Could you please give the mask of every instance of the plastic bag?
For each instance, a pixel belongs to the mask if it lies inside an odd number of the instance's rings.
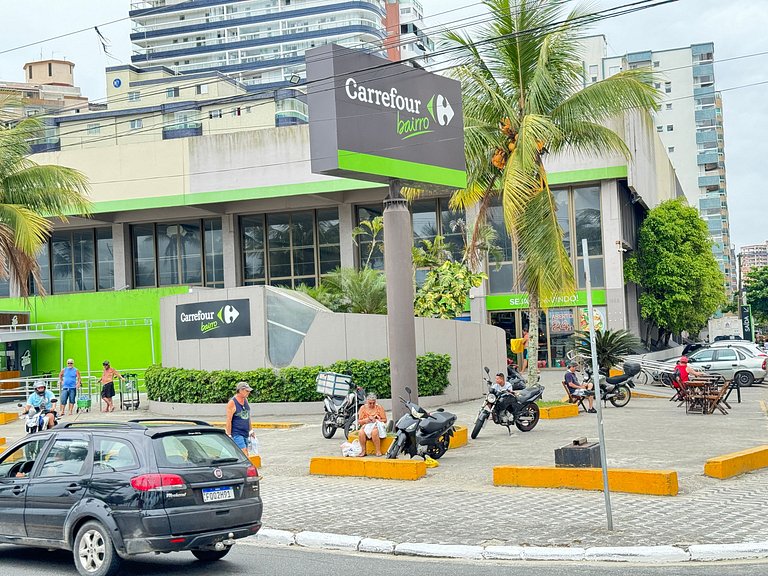
[[[257,438],[254,430],[250,430],[249,437],[248,450],[249,456],[259,456],[259,442]]]
[[[353,442],[344,442],[341,446],[341,451],[343,456],[348,457],[354,457],[358,456],[362,453],[362,449],[359,440],[355,439]]]

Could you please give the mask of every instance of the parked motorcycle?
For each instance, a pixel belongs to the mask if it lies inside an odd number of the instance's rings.
[[[631,399],[631,389],[635,387],[632,378],[641,371],[641,364],[633,362],[625,362],[623,366],[624,373],[620,375],[611,377],[601,372],[599,376],[601,397],[604,403],[610,401],[613,406],[618,407],[623,407],[627,405]],[[587,376],[584,381],[586,384],[593,381],[593,375],[591,367],[587,366],[585,370]]]
[[[524,380],[513,383],[514,391],[499,394],[494,390],[489,368],[485,367],[485,380],[489,390],[474,425],[471,435],[472,440],[476,438],[489,417],[498,425],[506,426],[510,434],[513,423],[520,431],[525,432],[532,430],[538,423],[540,416],[539,406],[535,402],[543,396],[544,386],[538,386],[531,388],[525,388]]]
[[[400,400],[408,410],[398,421],[395,427],[397,435],[386,454],[388,459],[396,459],[401,452],[407,453],[412,458],[417,455],[423,458],[427,456],[438,460],[447,450],[455,430],[454,425],[457,416],[441,408],[432,413],[430,413],[415,403],[411,401],[411,389],[407,387],[405,389],[409,397],[407,401],[400,396]]]
[[[521,390],[526,389],[527,381],[517,369],[516,365],[507,365],[507,381],[512,385],[514,390]]]
[[[54,415],[54,427],[59,421],[58,413],[54,410],[46,410],[41,406],[39,407],[31,407],[28,413],[20,413],[19,418],[25,420],[25,432],[29,434],[47,429],[48,428],[47,415],[52,412]],[[25,405],[20,402],[17,406],[23,409]],[[56,399],[52,399],[52,403],[56,403]]]
[[[338,429],[343,429],[345,435],[348,439],[350,431],[355,430],[357,426],[357,415],[359,406],[365,403],[366,391],[359,386],[349,391],[345,396],[324,395],[324,415],[322,425],[322,434],[327,439],[332,439]]]

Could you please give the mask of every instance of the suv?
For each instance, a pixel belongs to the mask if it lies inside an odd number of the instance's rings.
[[[154,552],[190,551],[201,561],[215,561],[225,556],[237,539],[255,534],[261,527],[262,505],[258,471],[225,432],[200,421],[144,419],[121,423],[69,423],[27,436],[10,447],[0,458],[0,542],[5,543],[72,550],[77,570],[84,576],[108,576],[117,572],[121,560],[139,554]]]

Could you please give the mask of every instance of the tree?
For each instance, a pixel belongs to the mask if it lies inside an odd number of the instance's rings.
[[[687,206],[682,199],[668,200],[651,210],[639,230],[637,251],[629,257],[625,264],[625,278],[643,288],[639,301],[641,316],[649,321],[646,340],[650,345],[650,331],[654,325],[664,330],[668,338],[670,334],[685,331],[696,333],[705,325],[709,317],[726,301],[723,275],[712,253],[707,227],[695,208]]]
[[[751,305],[752,313],[759,323],[764,323],[768,322],[768,267],[759,267],[750,271],[745,280],[745,284],[747,303]]]
[[[85,176],[76,170],[56,165],[39,165],[29,158],[31,138],[43,132],[43,126],[38,118],[26,118],[9,127],[0,126],[0,277],[4,278],[10,275],[22,296],[28,296],[28,280],[31,274],[35,279],[39,290],[43,290],[36,256],[49,237],[52,225],[46,217],[66,220],[68,215],[87,215],[90,210],[90,203],[87,199],[88,185]],[[0,110],[9,105],[10,101],[0,101]]]
[[[415,296],[414,309],[416,316],[449,319],[453,319],[462,313],[471,287],[479,287],[486,275],[479,273],[472,273],[464,264],[446,260],[439,266],[429,271],[423,284],[418,289]]]
[[[660,96],[653,87],[651,71],[643,69],[629,69],[580,89],[584,84],[583,58],[580,53],[579,37],[584,35],[586,11],[578,7],[563,18],[560,0],[483,0],[491,14],[489,23],[467,35],[451,31],[444,36],[448,46],[463,48],[455,75],[462,83],[468,187],[454,194],[451,208],[465,208],[478,204],[480,224],[492,197],[501,195],[506,226],[524,258],[520,276],[529,294],[530,318],[539,318],[540,303],[555,296],[572,294],[576,288],[572,264],[563,244],[563,232],[558,224],[554,199],[549,187],[545,162],[547,153],[579,153],[589,155],[619,152],[629,160],[631,154],[620,136],[605,125],[631,110],[650,112],[657,107]],[[530,322],[529,358],[538,357],[538,322]],[[535,382],[538,369],[536,361],[530,362],[529,382]]]
[[[636,336],[627,330],[607,331],[596,330],[596,351],[599,369],[607,373],[613,367],[623,362],[626,355],[635,353],[637,349],[641,347],[641,340]],[[591,355],[590,335],[588,331],[579,331],[573,335],[576,351],[591,362],[592,354]]]
[[[362,237],[361,242],[368,244],[368,254],[366,260],[363,264],[363,268],[369,268],[372,258],[383,256],[383,249],[384,245],[383,236],[383,217],[378,216],[370,220],[361,221],[359,225],[353,229],[352,234],[353,241],[358,244],[358,237]]]

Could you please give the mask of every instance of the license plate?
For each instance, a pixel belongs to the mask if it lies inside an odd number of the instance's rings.
[[[232,486],[221,486],[223,487],[206,488],[202,490],[203,502],[207,503],[234,499],[234,492]]]

